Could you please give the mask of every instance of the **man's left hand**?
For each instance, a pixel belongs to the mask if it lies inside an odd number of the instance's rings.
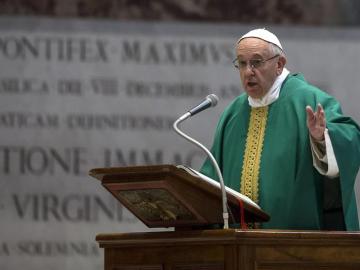
[[[324,140],[324,134],[326,127],[326,123],[325,114],[323,108],[321,104],[318,104],[316,112],[314,112],[310,106],[306,106],[307,120],[307,124],[309,131],[310,134],[315,140],[320,141]]]

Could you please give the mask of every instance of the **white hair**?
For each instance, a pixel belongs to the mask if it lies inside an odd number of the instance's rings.
[[[287,57],[286,56],[283,50],[276,45],[272,43],[270,43],[268,42],[270,50],[274,55],[279,55],[283,57]]]

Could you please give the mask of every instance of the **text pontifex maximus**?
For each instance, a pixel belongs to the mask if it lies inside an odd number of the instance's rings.
[[[128,37],[124,38],[102,37],[98,37],[78,35],[50,35],[41,34],[18,35],[15,34],[11,35],[0,35],[0,59],[11,61],[19,60],[24,61],[33,60],[65,62],[69,63],[73,62],[88,63],[105,63],[113,61],[117,61],[126,64],[183,65],[196,65],[219,64],[227,65],[233,57],[233,49],[232,44],[223,42],[217,43],[193,40],[189,41],[179,40],[156,40],[152,37],[132,38]]]

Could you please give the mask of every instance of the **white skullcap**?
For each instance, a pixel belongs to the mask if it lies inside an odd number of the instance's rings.
[[[252,37],[254,38],[258,38],[268,42],[274,44],[280,48],[282,50],[283,50],[282,46],[278,38],[272,33],[264,28],[265,29],[255,29],[250,31],[241,37],[237,42],[238,43],[243,39]]]

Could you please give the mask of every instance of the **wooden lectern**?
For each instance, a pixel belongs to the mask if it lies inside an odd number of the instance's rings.
[[[90,174],[100,180],[105,187],[126,207],[147,225],[151,227],[174,227],[181,230],[162,232],[99,234],[96,238],[101,248],[105,248],[105,270],[273,270],[313,270],[317,269],[338,270],[360,270],[360,232],[335,232],[252,230],[238,230],[234,229],[218,230],[202,230],[204,225],[222,223],[221,215],[222,211],[220,193],[219,189],[205,183],[185,170],[169,165],[156,166],[95,169],[91,170]],[[244,203],[246,221],[265,221],[270,217],[260,209],[248,203]],[[238,199],[229,194],[228,200],[235,223],[239,221]]]
[[[103,234],[96,237],[101,247],[105,249],[105,270],[215,270],[355,270],[360,270],[360,234],[347,232],[310,232],[259,230],[239,230],[230,229],[226,230],[204,230],[118,234]]]
[[[103,186],[119,200],[125,207],[150,228],[157,227],[174,227],[178,229],[201,227],[223,223],[222,216],[221,191],[220,188],[210,184],[185,167],[179,167],[172,165],[157,165],[153,166],[142,166],[115,168],[106,168],[94,169],[90,171],[90,175],[100,180]],[[238,197],[231,193],[227,192],[228,203],[230,212],[230,223],[240,223],[241,213],[240,204],[242,204],[245,222],[264,222],[269,220],[269,216],[247,198]]]

